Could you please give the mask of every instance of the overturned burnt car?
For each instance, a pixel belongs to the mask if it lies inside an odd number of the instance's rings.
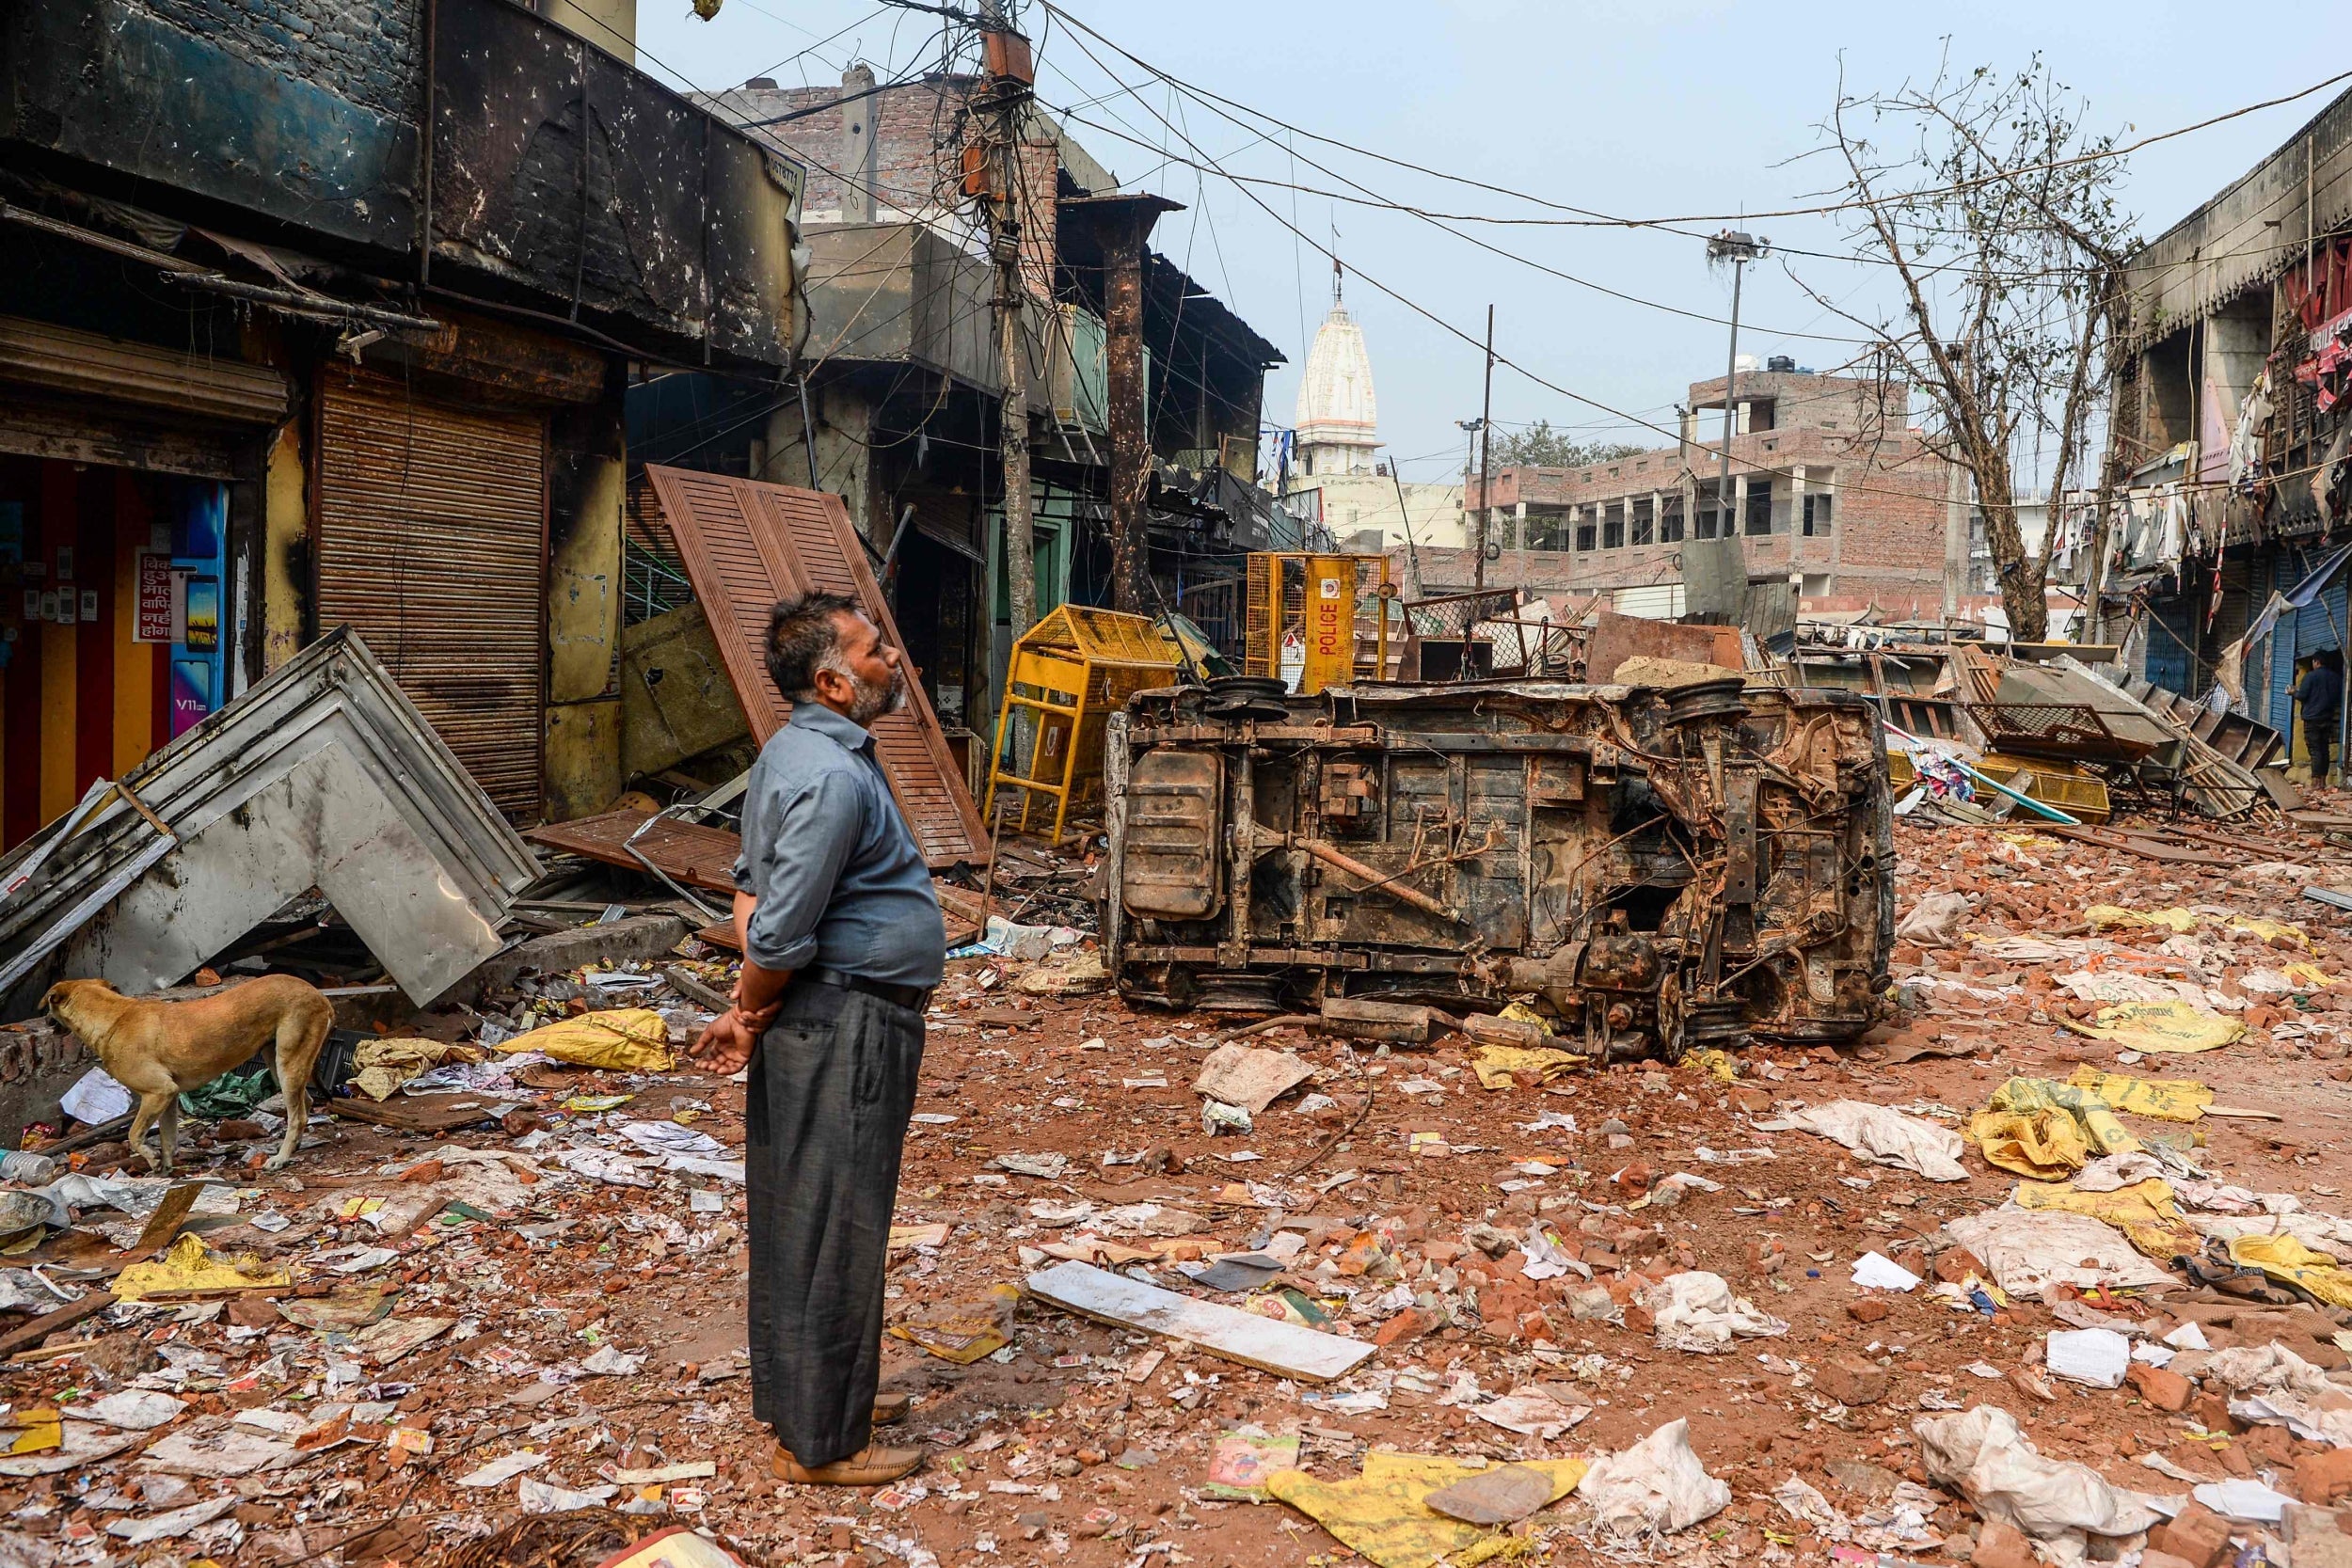
[[[1486,1012],[1531,992],[1566,1043],[1606,1059],[1736,1044],[1749,1036],[1808,1042],[1848,1039],[1871,1024],[1886,987],[1894,912],[1891,814],[1882,730],[1864,699],[1842,691],[1784,689],[1724,678],[1661,689],[1521,681],[1343,687],[1305,698],[1248,679],[1139,694],[1111,730],[1106,765],[1110,845],[1104,925],[1107,959],[1122,995],[1138,1004],[1242,1011],[1315,1010],[1364,999]]]

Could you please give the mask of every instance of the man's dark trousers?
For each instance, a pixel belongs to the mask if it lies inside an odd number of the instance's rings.
[[[2329,768],[2339,718],[2331,712],[2314,721],[2307,716],[2304,724],[2304,739],[2312,768],[2311,781],[2314,787],[2324,786]]]
[[[748,1075],[746,1164],[750,1252],[749,1334],[754,1414],[803,1466],[816,1467],[855,1455],[870,1441],[872,1404],[879,1386],[887,1249],[905,1135],[916,1091],[925,1036],[922,1012],[859,992],[796,979],[787,989],[778,1017],[761,1037]]]

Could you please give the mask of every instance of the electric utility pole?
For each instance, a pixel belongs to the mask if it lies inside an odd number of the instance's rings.
[[[1490,486],[1491,423],[1491,388],[1494,360],[1493,349],[1494,306],[1490,303],[1487,315],[1484,372],[1484,395],[1478,431],[1480,443],[1479,470],[1480,515],[1476,537],[1475,587],[1482,592],[1486,589],[1488,531],[1492,512]],[[1473,623],[1479,606],[1473,603]]]
[[[1033,71],[1027,39],[1012,29],[1002,0],[978,0],[988,80],[977,104],[984,116],[986,150],[977,194],[984,204],[994,198],[990,253],[996,267],[1000,365],[1000,451],[1005,525],[1004,568],[1007,575],[1012,638],[1021,638],[1037,621],[1035,559],[1025,352],[1021,326],[1026,293],[1021,269],[1022,227],[1015,204],[1021,189],[1021,124],[1032,94]]]

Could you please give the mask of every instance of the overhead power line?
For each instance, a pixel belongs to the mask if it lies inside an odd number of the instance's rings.
[[[1874,202],[1855,200],[1744,213],[1691,214],[1663,217],[1631,217],[1608,214],[1407,161],[1315,133],[1184,80],[1126,50],[1052,0],[1039,0],[1044,9],[1069,26],[1088,34],[1138,68],[1199,98],[1220,104],[1315,141],[1404,169],[1577,215],[1565,226],[1609,228],[1668,228],[1679,224],[1744,223],[1770,218],[1833,214],[1867,208]],[[2111,148],[1990,173],[1945,186],[1906,193],[1908,200],[1957,193],[2030,174],[2055,171],[2091,162],[2119,158],[2144,148],[2205,130],[2249,114],[2296,102],[2352,79],[2349,69],[2291,93],[2237,107],[2187,125],[2154,134]]]

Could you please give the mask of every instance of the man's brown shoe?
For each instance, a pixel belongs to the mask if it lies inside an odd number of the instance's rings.
[[[911,1411],[913,1400],[911,1395],[904,1393],[882,1393],[875,1397],[872,1413],[872,1422],[877,1425],[890,1424],[904,1420]]]
[[[856,1486],[882,1485],[901,1479],[920,1467],[925,1454],[920,1448],[887,1448],[871,1443],[857,1454],[821,1466],[804,1467],[779,1442],[771,1458],[771,1468],[779,1480],[797,1484]]]

